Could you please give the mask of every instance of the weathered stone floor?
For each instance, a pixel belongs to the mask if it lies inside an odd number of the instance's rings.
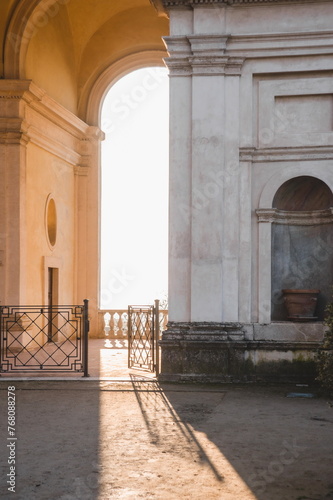
[[[332,454],[333,446],[333,411],[322,398],[286,398],[288,392],[309,392],[312,388],[283,386],[275,387],[217,385],[213,386],[159,384],[155,381],[132,376],[130,382],[86,380],[56,381],[52,380],[0,381],[0,498],[6,500],[106,500],[110,499],[199,500],[327,500],[333,498]],[[8,472],[7,423],[7,388],[15,385],[17,415],[16,430],[16,493],[7,491],[6,476]]]

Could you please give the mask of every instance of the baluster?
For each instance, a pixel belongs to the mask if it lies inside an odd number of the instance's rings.
[[[123,313],[124,318],[123,322],[124,320],[124,334],[123,336],[126,340],[128,333],[128,314],[126,310]]]
[[[118,312],[119,317],[118,322],[118,332],[117,332],[120,337],[124,336],[123,335],[123,323],[122,316],[122,312],[121,310],[119,311]]]
[[[110,323],[110,333],[113,339],[115,335],[115,328],[114,315],[114,311],[110,310],[112,311],[109,311],[111,316]]]
[[[104,314],[104,330],[105,336],[109,336],[110,332],[110,322],[111,316],[109,312],[108,312]]]

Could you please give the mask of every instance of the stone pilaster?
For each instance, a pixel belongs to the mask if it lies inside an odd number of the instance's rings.
[[[190,34],[185,36],[177,35],[164,38],[170,57],[165,60],[170,72],[171,99],[170,118],[170,180],[170,273],[169,314],[172,321],[238,321],[238,246],[237,239],[239,219],[238,209],[239,193],[238,169],[239,127],[238,121],[239,97],[239,78],[244,59],[227,56],[226,51],[228,36],[212,34]],[[227,209],[233,211],[233,217],[221,216]],[[230,145],[227,150],[225,144],[226,136]],[[226,232],[234,236],[225,239]],[[227,281],[228,287],[222,288]]]
[[[100,257],[99,241],[100,237],[99,232],[99,219],[100,213],[99,209],[100,177],[100,172],[98,167],[100,164],[100,142],[104,139],[104,135],[98,127],[90,126],[87,131],[85,140],[81,142],[80,153],[81,151],[81,163],[75,169],[76,205],[76,256],[75,263],[76,267],[75,271],[76,281],[76,303],[82,303],[85,298],[89,298],[89,310],[90,328],[91,336],[96,336],[98,332],[99,284],[99,275],[100,271],[99,267]]]
[[[25,100],[30,82],[11,82],[11,85],[2,80],[0,87],[0,164],[1,186],[0,209],[0,240],[1,262],[0,273],[1,277],[0,304],[19,304],[25,301],[26,281],[26,261],[25,257],[26,231],[26,157],[27,144],[31,141],[28,134],[29,126],[24,116]],[[28,98],[33,99],[32,94]]]

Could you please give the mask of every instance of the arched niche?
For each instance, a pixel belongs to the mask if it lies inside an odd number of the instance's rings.
[[[287,320],[287,312],[283,300],[282,289],[320,289],[316,313],[319,320],[323,320],[326,305],[331,295],[333,270],[333,195],[331,189],[320,179],[310,176],[297,176],[283,183],[277,191],[273,199],[272,208],[269,212],[272,224],[271,239],[271,321],[282,321]]]

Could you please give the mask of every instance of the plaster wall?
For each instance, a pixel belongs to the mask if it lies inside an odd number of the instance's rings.
[[[48,304],[48,268],[57,268],[59,278],[58,304],[81,304],[85,298],[90,299],[91,324],[93,333],[97,328],[98,276],[95,271],[98,260],[98,244],[88,237],[88,228],[93,227],[98,230],[98,152],[102,133],[95,127],[90,127],[47,95],[44,91],[30,81],[5,81],[0,82],[0,109],[2,117],[0,121],[0,168],[5,187],[5,195],[0,204],[1,216],[1,228],[0,251],[3,258],[3,269],[0,265],[4,278],[1,289],[1,303],[6,304]],[[51,196],[54,200],[57,214],[56,237],[53,245],[48,235],[46,220],[46,205]]]
[[[6,30],[10,16],[14,8],[18,4],[19,0],[2,0],[1,4],[0,2],[0,74],[3,75],[4,73],[4,62],[3,58],[4,50],[4,38],[1,34],[5,34]]]
[[[70,23],[68,17],[66,6],[58,6],[57,13],[54,17],[46,16],[40,18],[41,26],[36,26],[29,44],[26,56],[25,65],[25,78],[31,79],[57,101],[73,113],[77,113],[77,103],[78,99],[77,84],[77,64],[75,58],[74,48]]]
[[[28,287],[26,300],[30,305],[47,303],[48,266],[59,269],[59,289],[58,304],[71,304],[75,299],[75,272],[76,244],[75,240],[76,230],[76,215],[75,176],[72,165],[67,164],[48,152],[42,150],[34,145],[28,145],[27,157],[26,210],[27,244],[26,248],[27,270],[27,282],[35,285]],[[55,200],[57,219],[56,241],[54,247],[50,243],[47,233],[46,214],[47,201],[50,196]]]
[[[333,126],[331,109],[333,104],[332,79],[332,36],[333,2],[319,2],[260,5],[252,3],[248,5],[194,5],[190,8],[170,9],[170,37],[165,38],[170,57],[166,61],[171,75],[171,169],[177,172],[170,194],[170,248],[170,297],[169,318],[171,322],[235,322],[270,325],[271,318],[271,221],[263,222],[256,213],[257,209],[271,208],[274,194],[283,182],[295,176],[311,175],[323,180],[332,190]],[[183,231],[184,241],[179,246],[177,234]],[[186,234],[190,239],[192,247],[185,249]],[[174,292],[183,300],[172,300]],[[318,324],[318,340],[323,332]],[[180,169],[187,174],[180,177]],[[185,268],[189,279],[184,279]]]

